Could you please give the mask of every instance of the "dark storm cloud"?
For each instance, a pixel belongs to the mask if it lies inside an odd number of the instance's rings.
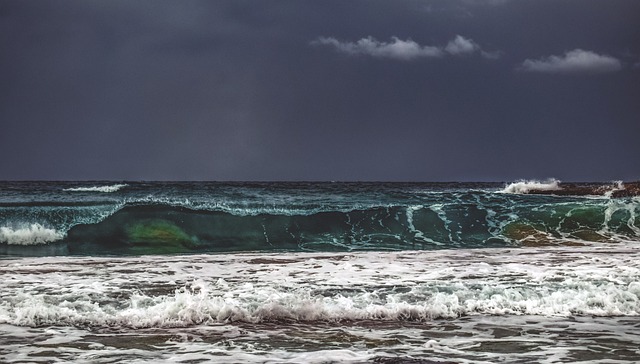
[[[518,178],[603,179],[638,179],[640,171],[629,165],[639,157],[640,74],[635,66],[640,53],[639,2],[631,0],[597,1],[460,0],[456,1],[139,1],[58,1],[54,2],[6,0],[0,3],[0,179],[133,179],[296,180],[509,180]],[[569,78],[546,75],[541,70],[583,69]],[[617,72],[591,72],[615,69],[614,59],[621,63]],[[540,72],[521,72],[526,64]]]

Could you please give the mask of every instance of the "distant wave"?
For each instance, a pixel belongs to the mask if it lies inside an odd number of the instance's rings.
[[[501,192],[503,193],[518,194],[524,194],[528,193],[533,190],[544,190],[548,191],[555,190],[560,190],[561,188],[559,185],[560,181],[555,179],[550,179],[544,182],[533,180],[522,180],[508,184]]]
[[[64,189],[64,191],[71,192],[99,192],[108,193],[115,192],[123,188],[129,186],[126,184],[114,184],[116,185],[100,186],[82,187],[70,188]]]
[[[20,228],[0,227],[0,243],[6,243],[12,245],[33,245],[49,243],[63,238],[65,234],[53,229],[47,228],[37,223],[36,223]]]

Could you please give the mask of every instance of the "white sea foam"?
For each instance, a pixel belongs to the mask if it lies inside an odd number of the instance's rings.
[[[617,246],[600,248],[531,249],[422,252],[377,252],[342,254],[288,254],[285,258],[275,254],[244,254],[182,257],[25,259],[1,263],[0,272],[6,279],[0,283],[0,323],[25,326],[58,325],[133,327],[190,327],[195,325],[231,322],[269,322],[280,320],[300,322],[381,321],[425,321],[471,315],[598,316],[640,316],[640,249]]]
[[[129,186],[126,184],[114,184],[116,185],[100,186],[83,187],[67,188],[62,191],[75,192],[95,192],[110,193],[115,192],[123,188]]]
[[[206,327],[191,332],[168,330],[164,330],[153,333],[136,330],[123,337],[119,337],[117,332],[103,333],[86,331],[81,328],[65,327],[58,327],[54,330],[41,328],[34,330],[27,328],[4,325],[0,325],[0,335],[4,339],[0,354],[1,363],[69,362],[87,364],[122,362],[138,364],[149,363],[167,363],[202,362],[219,364],[242,363],[362,363],[371,359],[374,355],[369,349],[355,347],[350,349],[333,347],[322,350],[320,345],[307,351],[294,350],[284,350],[275,345],[269,345],[267,333],[242,330],[229,326]],[[277,337],[284,343],[290,342],[294,345],[299,345],[301,337],[295,337],[295,333],[283,333]],[[148,341],[158,341],[151,345]]]
[[[400,294],[388,294],[384,300],[379,299],[382,292],[366,292],[348,296],[340,294],[332,297],[324,297],[306,289],[288,291],[280,288],[255,287],[251,284],[233,285],[228,293],[217,285],[206,286],[196,292],[184,287],[171,295],[156,296],[140,295],[132,296],[124,308],[120,309],[98,302],[94,298],[78,296],[74,301],[69,301],[70,296],[62,295],[66,300],[57,300],[37,294],[19,294],[9,299],[11,310],[5,305],[0,311],[0,322],[26,326],[49,325],[73,325],[147,327],[182,327],[203,324],[240,321],[256,323],[277,320],[311,321],[378,320],[388,321],[407,320],[426,321],[439,318],[453,318],[469,315],[528,315],[561,316],[586,315],[599,316],[640,315],[640,282],[620,286],[610,283],[601,285],[591,284],[578,284],[574,287],[536,290],[530,287],[520,288],[499,288],[487,287],[477,290],[464,284],[444,288],[453,292],[430,292],[426,294],[420,292],[426,286],[418,286],[409,293],[421,299],[417,302],[409,301]]]
[[[604,193],[604,196],[607,197],[611,198],[612,194],[617,191],[624,190],[625,188],[623,181],[615,181],[612,183],[614,183],[613,187],[608,191]]]
[[[606,208],[604,211],[604,219],[602,227],[599,231],[601,234],[613,236],[619,239],[625,239],[625,237],[615,233],[615,231],[610,228],[611,222],[614,214],[619,213],[627,214],[628,218],[625,225],[637,236],[640,237],[640,227],[636,226],[637,215],[636,213],[638,205],[637,196],[636,199],[629,201],[612,199],[607,201]]]
[[[116,329],[96,330],[80,327],[31,328],[0,324],[0,335],[4,340],[0,353],[0,361],[8,363],[42,362],[111,363],[115,360],[130,363],[173,363],[177,362],[236,363],[351,363],[377,362],[376,358],[387,358],[392,362],[414,362],[413,358],[428,358],[434,362],[479,363],[531,362],[546,363],[576,362],[575,358],[586,353],[591,355],[589,362],[601,362],[593,355],[604,355],[606,362],[629,363],[637,356],[640,336],[633,328],[639,323],[638,318],[629,317],[617,318],[579,317],[570,318],[543,318],[532,316],[473,316],[460,319],[417,324],[405,323],[398,325],[368,322],[363,325],[348,322],[301,324],[279,322],[256,325],[239,323],[208,325],[187,328],[143,329]]]
[[[53,229],[47,228],[37,223],[26,226],[16,228],[8,227],[0,227],[0,243],[6,243],[12,245],[33,245],[49,243],[63,238],[65,234]]]
[[[406,209],[406,213],[407,225],[410,231],[415,234],[415,238],[429,243],[438,245],[442,245],[442,244],[424,235],[424,232],[417,229],[414,224],[414,211],[421,210],[419,209],[425,208],[421,205],[415,205],[413,206],[408,206]]]
[[[520,292],[491,292],[490,297],[483,292],[471,292],[464,286],[454,293],[438,293],[417,304],[407,302],[392,294],[386,302],[379,302],[368,293],[360,294],[350,297],[340,296],[329,298],[309,297],[308,292],[296,292],[292,294],[279,291],[267,291],[269,298],[266,304],[260,305],[253,310],[224,301],[198,314],[196,308],[206,307],[203,302],[214,303],[201,296],[191,297],[179,304],[181,309],[197,317],[188,317],[189,321],[198,322],[203,313],[213,315],[204,317],[215,317],[217,322],[237,319],[251,322],[278,319],[293,319],[299,321],[314,321],[321,320],[332,321],[353,320],[430,320],[436,318],[451,318],[472,314],[525,314],[570,315],[574,313],[582,313],[591,315],[636,314],[637,300],[632,298],[631,310],[620,307],[605,307],[604,303],[596,311],[586,306],[582,297],[602,302],[615,300],[606,296],[590,292],[576,296],[574,291],[562,291],[554,292],[556,302],[546,302],[537,294],[527,297]],[[521,298],[516,303],[509,299],[509,294]],[[614,297],[624,295],[624,291],[612,292]],[[175,301],[169,300],[171,307],[182,297],[177,296]],[[162,322],[168,322],[176,318],[170,315]],[[460,300],[461,296],[470,296],[473,298]],[[165,317],[168,310],[161,310]],[[183,318],[178,324],[185,323]],[[637,292],[636,286],[631,287]]]
[[[501,192],[503,193],[520,194],[525,194],[533,190],[543,190],[547,191],[560,190],[561,188],[559,185],[560,181],[555,179],[550,179],[546,181],[540,181],[532,180],[528,181],[526,180],[522,180],[508,184]]]
[[[114,357],[132,363],[154,362],[203,361],[212,363],[365,362],[379,357],[400,358],[419,358],[466,363],[512,362],[535,362],[550,363],[573,361],[585,352],[605,355],[608,360],[618,349],[623,360],[637,354],[640,336],[634,328],[640,324],[640,247],[635,243],[621,243],[582,247],[338,253],[245,253],[216,255],[116,257],[55,257],[0,260],[0,336],[8,339],[0,353],[0,361],[10,363],[63,360],[84,363],[111,363]]]

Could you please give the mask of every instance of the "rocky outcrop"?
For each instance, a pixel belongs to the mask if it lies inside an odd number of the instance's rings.
[[[551,195],[568,196],[607,196],[616,198],[621,197],[627,197],[640,196],[640,181],[631,182],[616,184],[600,184],[568,183],[558,183],[558,189],[531,189],[526,192],[529,194]]]

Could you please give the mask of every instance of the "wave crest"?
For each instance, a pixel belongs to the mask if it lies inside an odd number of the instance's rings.
[[[560,181],[555,179],[550,179],[546,181],[528,180],[521,180],[509,184],[501,191],[502,193],[519,194],[526,194],[533,190],[542,190],[549,191],[560,190],[561,188],[559,185]]]
[[[114,185],[101,186],[81,187],[69,188],[63,189],[63,191],[72,192],[95,192],[110,193],[115,192],[129,185],[125,184],[116,184]]]
[[[14,229],[9,227],[0,227],[0,243],[6,243],[10,245],[33,245],[44,244],[62,239],[65,234],[54,229],[47,228],[40,224],[35,223],[28,226]]]
[[[476,288],[459,283],[452,292],[420,292],[418,287],[410,291],[415,301],[408,300],[406,295],[388,292],[388,299],[380,299],[377,293],[367,292],[348,295],[322,296],[303,288],[290,291],[275,287],[259,287],[249,283],[230,287],[222,278],[215,285],[201,282],[175,290],[174,294],[155,296],[134,293],[124,307],[116,307],[96,301],[90,297],[75,297],[73,302],[65,297],[55,298],[39,294],[19,293],[0,308],[0,322],[23,326],[60,325],[116,326],[138,328],[161,327],[187,327],[195,325],[224,323],[237,321],[255,323],[270,322],[283,320],[300,322],[321,321],[327,322],[354,321],[428,321],[436,319],[449,319],[471,315],[505,315],[570,316],[636,316],[640,309],[640,283],[623,284],[582,282],[574,288],[570,285],[558,287]]]

